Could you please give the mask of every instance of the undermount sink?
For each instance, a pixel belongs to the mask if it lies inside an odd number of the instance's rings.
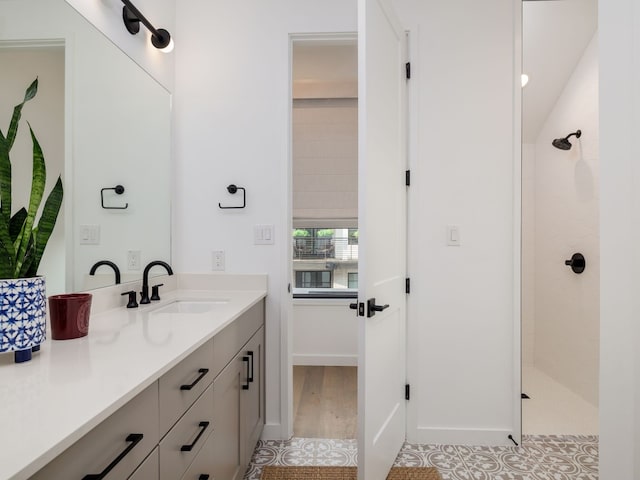
[[[226,299],[207,299],[205,300],[178,300],[157,309],[152,312],[154,314],[200,314],[209,312],[222,305],[225,305],[230,301]]]

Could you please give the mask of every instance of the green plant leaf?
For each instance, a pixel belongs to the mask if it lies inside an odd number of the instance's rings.
[[[30,238],[27,249],[25,254],[20,272],[15,276],[18,278],[24,278],[33,277],[37,275],[36,271],[37,269],[37,265],[34,269],[35,254],[36,248],[35,243],[36,234],[34,229]]]
[[[29,272],[33,274],[26,276],[35,276],[45,248],[54,228],[61,206],[63,198],[63,189],[61,177],[59,176],[55,185],[49,194],[45,202],[42,213],[37,226],[34,230],[35,238],[35,247],[33,260]]]
[[[0,215],[2,215],[7,225],[11,217],[12,195],[11,176],[12,168],[9,153],[9,149],[7,141],[1,130],[0,133]]]
[[[21,117],[22,108],[26,102],[34,98],[37,92],[38,84],[38,79],[36,78],[32,83],[26,90],[23,102],[15,106],[13,114],[7,134],[6,139],[8,143],[8,150],[10,151],[14,143],[17,132],[19,121]]]
[[[9,278],[13,278],[15,258],[15,253],[13,243],[9,233],[9,226],[2,215],[0,215],[0,278],[4,279]]]
[[[22,265],[24,261],[38,209],[42,200],[44,192],[46,180],[46,167],[42,150],[34,133],[30,125],[29,126],[30,132],[33,144],[33,157],[32,180],[31,191],[28,211],[27,216],[20,234],[17,240],[16,249],[15,274],[17,277],[22,269]]]
[[[9,225],[9,232],[12,242],[16,241],[21,231],[25,221],[27,214],[27,210],[23,207],[17,212],[12,216]]]

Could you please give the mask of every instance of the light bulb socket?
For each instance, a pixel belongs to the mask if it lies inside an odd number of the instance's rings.
[[[170,45],[171,41],[171,37],[169,32],[165,29],[159,28],[161,29],[157,29],[157,34],[152,34],[151,39],[152,45],[158,49],[165,49]]]

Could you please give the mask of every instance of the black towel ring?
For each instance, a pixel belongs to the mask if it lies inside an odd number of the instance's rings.
[[[107,188],[102,188],[101,191],[101,205],[103,209],[127,209],[128,207],[128,203],[127,203],[123,206],[105,206],[104,199],[104,191],[111,190],[115,191],[116,194],[120,195],[124,193],[125,189],[122,185],[116,185],[115,187]]]
[[[245,188],[236,186],[237,185],[232,184],[227,187],[227,191],[231,194],[235,194],[238,190],[242,190],[243,195],[242,204],[241,206],[223,206],[220,202],[219,204],[219,208],[224,209],[242,209],[246,207],[246,192]]]

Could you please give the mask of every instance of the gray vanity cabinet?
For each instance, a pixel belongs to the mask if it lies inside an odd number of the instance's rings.
[[[213,403],[213,415],[215,430],[213,437],[213,476],[218,480],[237,480],[242,478],[244,465],[241,444],[241,401],[243,394],[243,389],[245,369],[241,356],[237,355],[214,380],[213,387],[214,396]]]
[[[31,479],[54,480],[83,479],[128,480],[241,480],[264,426],[264,301],[260,301],[201,346],[34,475]]]
[[[40,480],[60,480],[92,478],[98,478],[106,480],[120,480],[129,478],[143,461],[156,446],[159,440],[158,413],[158,384],[155,382],[127,403],[30,478]]]
[[[265,391],[264,384],[264,327],[261,327],[253,336],[241,352],[243,359],[248,357],[249,377],[241,396],[241,430],[242,434],[241,445],[243,447],[241,457],[243,461],[243,465],[247,465],[250,461],[256,444],[260,437],[264,426],[264,395]]]
[[[214,479],[219,480],[237,480],[242,478],[264,426],[264,312],[264,304],[261,302],[239,319],[225,335],[219,338],[237,339],[244,342],[235,355],[214,381],[214,432],[213,437]],[[239,335],[237,330],[243,331]]]

